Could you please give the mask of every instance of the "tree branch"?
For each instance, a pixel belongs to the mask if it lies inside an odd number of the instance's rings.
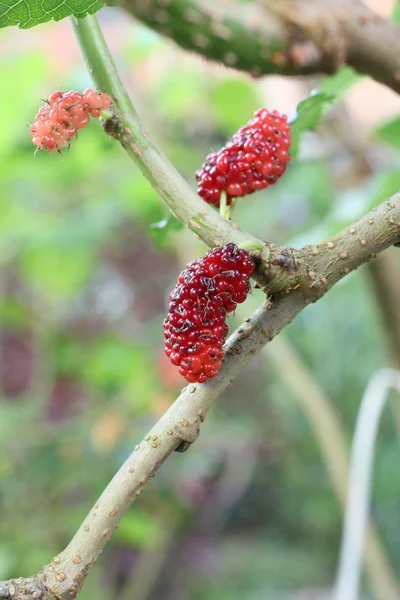
[[[345,275],[372,259],[386,248],[396,243],[396,239],[400,239],[400,192],[363,217],[328,240],[319,245],[307,246],[300,250],[289,248],[276,250],[271,244],[272,257],[270,263],[266,263],[264,274],[260,273],[258,281],[264,277],[266,282],[264,288],[268,293],[273,294],[285,292],[295,289],[299,289],[307,303],[313,302],[324,295],[331,287]]]
[[[343,21],[344,34],[347,40],[347,63],[359,72],[364,73],[400,94],[400,28],[394,23],[373,12],[360,2],[353,0],[349,5],[349,17],[343,16]]]
[[[174,450],[183,450],[195,441],[200,432],[200,425],[214,401],[229,385],[238,373],[264,345],[280,332],[306,305],[317,300],[350,271],[374,257],[378,252],[400,240],[400,193],[327,242],[298,250],[272,247],[274,255],[264,273],[260,274],[260,279],[272,297],[261,305],[251,318],[227,340],[223,365],[218,376],[202,385],[188,385],[175,402],[135,449],[109,484],[65,550],[39,573],[31,578],[0,582],[0,599],[15,600],[22,598],[27,600],[56,598],[60,600],[75,598],[79,592],[85,578],[126,511],[161,465]],[[197,196],[169,163],[144,130],[118,76],[96,20],[91,16],[74,24],[88,66],[98,87],[106,91],[113,97],[116,107],[116,115],[105,123],[106,130],[118,140],[178,218],[184,222],[208,244],[213,246],[230,241],[240,242],[256,239],[236,228],[223,219]]]
[[[394,23],[382,17],[370,9],[359,0],[337,0],[333,3],[329,0],[282,0],[278,3],[273,0],[263,0],[264,5],[276,15],[280,16],[284,24],[299,28],[304,36],[315,43],[323,54],[329,55],[333,61],[336,57],[336,65],[348,64],[361,73],[365,73],[377,81],[386,85],[400,94],[400,28]]]
[[[267,74],[301,75],[318,72],[334,72],[337,67],[330,57],[322,54],[316,45],[292,27],[287,27],[280,17],[256,4],[240,5],[232,1],[192,0],[121,0],[121,5],[134,16],[153,29],[172,39],[183,48],[196,52],[207,58],[249,73],[256,77]]]
[[[131,14],[153,29],[170,38],[182,47],[239,70],[246,71],[256,77],[269,74],[298,75],[335,72],[342,64],[348,64],[361,73],[365,73],[399,93],[400,89],[400,29],[393,23],[381,17],[357,0],[263,0],[259,4],[240,5],[230,0],[216,3],[211,0],[120,0],[120,4]]]
[[[259,241],[250,234],[241,231],[238,226],[234,226],[200,198],[169,162],[163,153],[152,140],[140,121],[139,117],[121,81],[101,30],[95,17],[87,17],[83,19],[72,18],[72,23],[86,63],[94,82],[99,90],[107,91],[113,99],[115,107],[115,117],[105,122],[104,126],[107,133],[119,142],[161,198],[165,201],[173,215],[186,225],[207,244],[212,247],[232,241],[238,244],[247,241]]]
[[[248,241],[261,242],[248,233],[240,230],[238,226],[224,219],[198,196],[170,163],[145,130],[133,105],[122,84],[96,18],[90,16],[83,19],[73,19],[73,26],[88,68],[97,87],[108,92],[115,102],[115,116],[104,124],[106,131],[120,143],[150,183],[169,207],[174,216],[193,230],[204,242],[212,247],[231,242],[239,244]],[[361,253],[364,263],[386,247],[394,243],[399,236],[399,205],[397,196],[377,210],[380,216],[373,214],[358,220],[351,229],[343,231],[326,243],[297,251],[293,249],[281,248],[265,242],[264,257],[266,269],[264,273],[257,272],[257,281],[268,293],[276,294],[300,287],[309,303],[320,297],[342,276],[357,267],[357,258]],[[386,226],[383,231],[379,224],[381,218],[386,219]]]

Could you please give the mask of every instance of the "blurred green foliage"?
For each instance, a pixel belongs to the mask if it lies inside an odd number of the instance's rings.
[[[170,218],[164,205],[116,143],[106,137],[97,122],[92,122],[62,159],[42,153],[35,157],[26,124],[33,119],[41,99],[61,85],[81,89],[90,85],[66,22],[42,27],[40,47],[24,47],[24,32],[15,31],[6,38],[15,51],[2,54],[2,116],[0,133],[0,381],[2,398],[0,405],[0,579],[33,573],[66,545],[99,493],[151,423],[170,405],[184,382],[164,357],[162,324],[170,290],[186,261],[202,253],[205,247]],[[196,445],[186,454],[171,457],[125,518],[82,590],[82,599],[107,599],[123,593],[138,599],[146,568],[159,563],[147,598],[168,600],[173,598],[278,600],[301,586],[329,585],[334,573],[341,523],[326,469],[306,417],[268,364],[256,356],[213,410]],[[185,55],[154,34],[108,10],[102,17],[112,50],[149,130],[181,173],[194,185],[194,173],[210,150],[216,149],[262,105],[269,105],[268,88],[246,77]],[[346,185],[337,183],[341,172],[356,169],[354,156],[329,148],[334,134],[322,128],[302,141],[299,155],[278,185],[239,202],[235,216],[240,225],[261,238],[289,244],[313,243],[329,236],[400,188],[398,167],[399,129],[392,126],[380,128],[374,146],[383,167]],[[386,364],[387,338],[366,266],[334,288],[322,301],[307,309],[284,331],[334,404],[350,441],[361,395],[373,371]],[[394,565],[400,562],[400,545],[394,524],[398,522],[398,451],[392,419],[388,412],[381,427],[374,491],[374,516]],[[346,70],[332,87],[332,78],[319,83],[323,95],[318,120],[324,116],[327,93],[340,97],[356,79]],[[263,299],[257,290],[248,301],[248,313]],[[53,54],[54,36],[58,36],[61,47]],[[329,119],[340,118],[340,106],[330,114]]]

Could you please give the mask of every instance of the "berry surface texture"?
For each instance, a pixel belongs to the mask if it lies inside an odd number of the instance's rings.
[[[39,109],[34,122],[30,128],[31,137],[38,150],[45,150],[51,154],[70,146],[70,140],[77,135],[78,131],[86,127],[91,117],[98,118],[102,110],[106,110],[111,105],[111,98],[105,93],[87,89],[81,94],[75,91],[66,92],[56,91],[45,101],[45,105]]]
[[[228,331],[226,320],[227,314],[235,310],[237,304],[244,302],[250,290],[249,280],[254,270],[255,266],[248,253],[231,242],[223,247],[208,251],[204,257],[191,261],[180,275],[177,284],[170,295],[169,312],[164,321],[165,339],[165,352],[173,364],[179,367],[179,371],[188,381],[201,383],[216,376],[221,366],[224,353],[223,348]]]
[[[220,207],[221,193],[226,193],[227,206],[231,204],[233,198],[245,196],[274,184],[285,172],[290,159],[289,149],[291,144],[291,134],[286,115],[281,114],[275,110],[270,111],[264,108],[256,112],[253,119],[241,128],[224,147],[217,152],[209,154],[201,169],[197,171],[196,178],[199,195],[208,203]]]

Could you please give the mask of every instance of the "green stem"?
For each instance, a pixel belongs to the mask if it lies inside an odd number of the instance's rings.
[[[252,240],[248,240],[243,242],[238,245],[239,248],[244,250],[249,253],[250,257],[257,263],[261,260],[258,266],[258,275],[261,275],[261,278],[256,276],[255,278],[260,287],[263,287],[262,274],[265,274],[268,270],[270,261],[272,257],[271,251],[268,245],[258,240],[256,241]]]
[[[108,92],[112,98],[115,105],[121,115],[129,115],[129,118],[139,124],[139,118],[134,106],[127,93],[120,78],[116,67],[108,48],[96,16],[87,16],[86,18],[80,19],[71,16],[71,22],[83,56],[91,77],[99,90]]]
[[[112,118],[114,115],[112,111],[108,110],[102,110],[100,113],[100,117],[106,121],[112,119]]]
[[[185,224],[207,244],[212,247],[233,241],[237,244],[250,240],[258,241],[252,235],[235,228],[202,200],[191,188],[170,163],[142,126],[137,112],[122,83],[96,18],[92,15],[81,19],[72,18],[73,27],[88,69],[97,88],[108,93],[113,98],[115,114],[111,120],[105,122],[105,130],[121,144],[129,156],[135,163],[152,186],[169,207],[173,215]]]
[[[248,240],[239,244],[238,247],[249,252],[262,252],[265,246],[264,245],[261,241]]]
[[[232,204],[230,205],[227,204],[227,196],[225,191],[222,191],[220,199],[220,215],[224,218],[228,220],[231,220],[232,216]]]

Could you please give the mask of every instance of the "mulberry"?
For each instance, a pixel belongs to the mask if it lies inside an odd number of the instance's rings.
[[[216,153],[209,154],[201,169],[195,173],[199,195],[208,203],[219,207],[221,192],[226,192],[228,205],[232,203],[232,198],[244,196],[274,184],[286,170],[287,165],[290,160],[289,150],[291,143],[291,134],[286,115],[282,115],[275,111],[270,112],[265,109],[260,109],[255,113],[254,118],[241,128],[225,146]]]
[[[110,106],[112,100],[107,94],[87,89],[83,94],[73,91],[66,93],[59,91],[52,93],[44,106],[40,108],[35,121],[29,129],[34,143],[39,149],[54,153],[68,146],[72,137],[76,135],[78,130],[86,127],[91,116],[96,118],[100,116],[100,112]]]
[[[244,302],[250,290],[249,279],[254,269],[254,264],[247,252],[239,248],[232,242],[223,247],[211,250],[204,257],[191,261],[180,275],[177,284],[171,294],[168,315],[164,321],[165,339],[165,352],[173,364],[179,367],[179,372],[190,382],[203,382],[216,376],[221,366],[224,353],[222,348],[229,330],[225,322],[227,313],[234,311],[238,303]]]

